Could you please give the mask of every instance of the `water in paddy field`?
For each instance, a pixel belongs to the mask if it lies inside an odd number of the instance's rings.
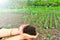
[[[8,13],[6,14],[0,14],[0,29],[2,27],[7,28],[18,27],[23,23],[22,18],[23,20],[23,14],[17,14],[11,13],[13,14]]]
[[[24,2],[24,0],[23,1],[22,0],[0,0],[0,28],[5,27],[5,28],[17,27],[20,26],[23,22],[22,20],[23,19],[23,14],[22,13],[24,13],[25,9],[22,7],[26,5],[26,2]],[[22,9],[23,8],[23,9]],[[21,11],[20,10],[21,10]],[[24,11],[23,11],[24,10]],[[23,12],[22,11],[23,11]]]
[[[25,8],[22,7],[25,6],[25,2],[21,1],[13,0],[5,0],[3,3],[3,0],[2,0],[0,4],[0,28],[4,27],[5,28],[19,27],[22,23],[23,25],[23,20],[22,22],[24,14],[22,13],[25,13]],[[6,3],[6,4],[5,5],[5,3]]]

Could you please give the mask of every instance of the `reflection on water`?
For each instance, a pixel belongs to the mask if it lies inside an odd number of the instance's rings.
[[[9,14],[0,14],[0,27],[5,27],[9,28],[12,27],[16,27],[20,26],[23,22],[22,23],[23,15],[24,14],[11,14],[7,13]]]
[[[26,6],[26,1],[22,0],[0,0],[0,9],[7,9],[5,8],[10,9],[17,9],[21,7]]]
[[[27,0],[0,0],[0,28],[3,27],[7,27],[5,28],[9,27],[8,28],[12,27],[16,27],[17,25],[17,27],[23,23],[23,19],[22,21],[23,17],[23,14],[21,13],[25,13],[26,8],[25,10],[24,6],[28,5],[26,3]]]

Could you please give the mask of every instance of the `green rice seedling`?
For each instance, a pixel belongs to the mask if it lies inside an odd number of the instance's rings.
[[[47,25],[48,20],[48,16],[46,16],[45,20],[46,18],[44,25],[45,28],[48,27],[48,23]]]
[[[23,18],[24,22],[25,23],[26,23],[28,16],[24,16],[24,20]]]
[[[58,28],[58,24],[56,19],[55,22],[55,28]]]
[[[38,21],[38,23],[41,27],[41,23],[43,19],[40,19],[44,17],[41,17]]]
[[[47,39],[45,40],[50,40],[51,36],[51,34],[49,32],[47,35]]]
[[[56,19],[56,18],[55,14],[54,16],[55,28],[58,28],[58,23]]]
[[[41,29],[40,32],[42,34],[48,34],[48,31],[45,29]]]
[[[44,21],[44,17],[43,16],[41,20],[39,20],[38,25],[41,26],[43,21]]]
[[[52,28],[52,14],[50,17],[50,23],[49,28]]]
[[[60,16],[60,11],[59,10],[60,10],[60,6],[59,7],[41,7],[41,6],[36,6],[35,8],[34,6],[28,6],[26,7],[27,9],[25,14],[28,14],[29,15],[29,17],[24,17],[24,20],[27,21],[27,18],[30,20],[28,22],[29,24],[33,24],[36,25],[40,27],[43,24],[45,28],[47,25],[48,18],[46,16],[48,16],[49,15],[50,18],[49,19],[50,19],[50,24],[49,25],[50,28],[52,28],[53,25],[52,25],[52,23],[53,22],[52,19],[53,19],[52,17],[53,17],[54,13],[56,16],[58,16],[57,18],[59,19],[55,21],[55,19],[54,19],[55,24],[58,24],[57,21],[60,22],[60,17],[59,16]],[[50,0],[53,1],[53,0]],[[55,9],[57,9],[55,10]],[[44,22],[44,21],[46,21]],[[59,10],[58,10],[59,9]],[[57,10],[58,10],[58,11]],[[25,22],[24,23],[25,23]],[[44,23],[44,24],[43,23]]]
[[[57,16],[59,24],[60,22],[60,17],[58,16]]]

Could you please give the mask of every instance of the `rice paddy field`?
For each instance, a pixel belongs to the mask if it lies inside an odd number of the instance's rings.
[[[29,0],[27,1],[27,4],[26,4],[26,0],[24,4],[25,6],[22,7],[19,6],[20,4],[14,7],[12,6],[12,8],[9,7],[9,8],[7,8],[5,9],[5,8],[2,8],[2,9],[0,8],[0,25],[2,25],[2,26],[0,26],[1,27],[3,26],[4,27],[5,26],[5,28],[14,28],[14,27],[19,27],[21,24],[26,24],[27,23],[28,24],[34,25],[37,28],[37,32],[39,33],[39,35],[36,40],[60,40],[60,0],[35,0],[35,1],[34,0],[33,1],[29,1]],[[23,5],[22,3],[21,4]],[[18,3],[18,2],[17,2]],[[12,4],[11,4],[12,5]],[[25,4],[26,4],[26,5]],[[18,7],[17,6],[18,6]],[[16,7],[16,8],[15,8]],[[19,7],[19,8],[18,7]]]
[[[57,28],[60,26],[58,25],[60,22],[59,23],[60,18],[59,20],[60,12],[59,7],[27,7],[25,13],[29,15],[30,16],[24,16],[28,19],[25,19],[31,21],[28,23],[36,25],[39,27],[41,27],[43,23],[43,26],[45,28],[54,28],[52,27]],[[27,11],[28,11],[28,12],[27,13]]]
[[[0,22],[1,20],[0,24],[6,27],[7,28],[11,28],[18,27],[22,24],[26,24],[26,23],[36,26],[37,30],[38,33],[39,31],[39,35],[36,40],[60,40],[60,6],[56,7],[47,7],[35,6],[37,7],[33,6],[26,6],[21,9],[2,9],[0,12]],[[3,19],[2,20],[2,18],[3,18]]]

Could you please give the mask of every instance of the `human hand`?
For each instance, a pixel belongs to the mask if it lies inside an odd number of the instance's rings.
[[[23,34],[14,36],[8,37],[3,38],[2,40],[33,40],[39,35],[38,32],[36,36],[33,36],[25,33]]]
[[[38,32],[36,36],[35,36],[24,33],[25,34],[20,35],[20,40],[34,40],[39,34]]]
[[[19,33],[22,34],[23,34],[23,29],[30,24],[24,24],[20,26],[19,29]]]
[[[20,35],[27,35],[26,38],[30,39],[34,39],[37,38],[37,37],[39,33],[37,33],[37,34],[33,36],[34,35],[29,35],[30,34],[23,33],[23,29],[29,25],[30,24],[24,24],[20,26],[19,29]]]

